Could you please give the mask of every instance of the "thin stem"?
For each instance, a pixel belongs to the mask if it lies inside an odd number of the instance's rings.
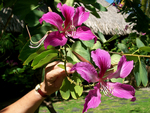
[[[66,66],[67,60],[67,53],[66,44],[64,47],[65,54],[64,57],[64,63],[65,71],[67,75],[68,76],[69,76],[67,72]]]
[[[150,55],[139,55],[127,54],[114,52],[109,51],[107,52],[117,54],[121,55],[130,56],[143,57],[149,57],[150,59]]]
[[[139,51],[139,49],[137,50],[136,51],[132,53],[132,55]]]

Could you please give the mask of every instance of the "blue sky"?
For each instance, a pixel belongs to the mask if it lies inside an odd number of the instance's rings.
[[[115,0],[105,0],[109,3],[111,3]]]

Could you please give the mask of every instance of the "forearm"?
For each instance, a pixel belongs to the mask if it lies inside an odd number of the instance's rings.
[[[34,113],[36,109],[37,109],[44,99],[37,91],[36,92],[34,88],[33,90],[28,93],[20,99],[11,105],[7,107],[0,111],[0,113]]]

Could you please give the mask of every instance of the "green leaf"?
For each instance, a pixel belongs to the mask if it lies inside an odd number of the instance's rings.
[[[29,47],[30,43],[30,41],[28,41],[24,46],[21,51],[19,55],[19,59],[23,61],[24,62],[30,55],[38,50],[38,48],[31,48]]]
[[[51,58],[55,56],[56,58],[57,54],[55,50],[48,50],[46,51],[45,51],[37,55],[34,59],[31,65],[33,67],[39,64],[40,63],[44,64],[41,62],[44,61],[42,62],[47,62],[48,63],[51,59]],[[47,60],[47,58],[48,58],[48,59]],[[45,61],[46,60],[48,61]]]
[[[73,6],[74,0],[65,0],[65,3],[63,3],[69,6]]]
[[[90,50],[94,50],[95,48],[95,50],[99,48],[101,48],[101,44],[100,41],[97,40],[97,41],[94,45]]]
[[[36,69],[50,62],[56,58],[57,57],[57,53],[49,53],[49,54],[38,62],[39,63],[32,68],[35,69]],[[34,63],[34,60],[33,61]]]
[[[123,83],[124,82],[124,78],[119,78],[115,79],[117,78],[112,78],[111,80],[112,82],[116,82]]]
[[[1,3],[0,6],[0,12],[3,7],[3,3]]]
[[[140,74],[142,75],[141,78],[142,76],[141,80],[142,78],[142,83],[146,88],[148,81],[148,76],[147,78],[148,73],[147,72],[145,63],[142,61],[140,63],[140,72],[141,70]]]
[[[72,64],[73,62],[80,62],[80,60],[72,53],[72,49],[69,48],[67,48],[67,58],[69,57],[69,60],[72,61]],[[67,60],[68,60],[68,59]]]
[[[98,11],[93,11],[89,13],[93,14],[96,18],[100,18],[100,15],[96,12]]]
[[[106,7],[102,6],[101,4],[96,2],[97,3],[91,4],[91,5],[98,9],[100,11],[107,11]]]
[[[143,42],[138,38],[136,38],[136,44],[138,48],[143,47],[145,46]]]
[[[115,54],[114,53],[111,57],[111,64],[118,64],[119,60],[120,62],[121,55]]]
[[[38,10],[34,10],[32,11],[26,15],[25,20],[27,24],[28,22],[28,26],[31,27],[35,26],[39,24],[40,24],[39,21],[39,20],[42,16],[44,13],[44,12]]]
[[[87,41],[82,41],[82,42],[86,47],[90,47],[89,48],[94,46],[94,40],[91,40]]]
[[[38,54],[36,52],[32,54],[25,60],[26,61],[22,64],[24,65],[28,65],[30,61],[31,62]]]
[[[115,54],[114,53],[111,57],[111,64],[113,65],[118,64],[119,60],[120,62],[121,55]],[[123,78],[119,78],[115,79],[117,78],[112,78],[111,81],[114,82],[118,82],[123,83],[124,79]],[[114,73],[117,69],[117,65],[115,66],[113,66]]]
[[[101,41],[104,43],[106,42],[106,40],[103,34],[99,31],[98,30],[98,35]]]
[[[142,80],[141,77],[140,73],[141,73],[139,68],[140,66],[139,67],[139,62],[140,61],[136,62],[134,70],[134,73],[136,81],[137,86],[139,86],[140,85]]]
[[[69,99],[70,95],[70,89],[69,91],[70,83],[66,77],[63,81],[62,86],[60,88],[60,90],[59,90],[62,97],[62,98],[66,100]]]
[[[118,38],[119,36],[118,35],[114,35],[114,36],[110,38],[110,39],[106,41],[107,43],[112,41]]]
[[[71,84],[70,87],[71,96],[75,99],[79,98],[82,94],[83,92],[83,87],[79,86],[80,85]],[[80,79],[78,74],[76,73],[74,73],[72,78],[77,84],[82,83],[81,79]]]
[[[57,66],[63,69],[65,69],[65,66],[62,64],[58,64]]]
[[[134,60],[132,61],[137,62],[138,58],[137,56],[126,56],[126,57],[129,61]]]
[[[96,11],[95,7],[89,4],[85,4],[85,8],[93,12],[97,12]]]
[[[81,2],[83,2],[85,4],[89,4],[96,3],[96,0],[81,0]]]
[[[83,57],[87,60],[90,61],[91,60],[89,48],[86,47],[86,45],[85,47],[83,43],[80,42],[82,41],[76,41],[72,46],[72,51],[74,51]],[[73,58],[73,60],[74,60],[74,59]]]
[[[138,49],[146,52],[150,52],[150,47],[146,46],[145,47],[141,47]]]
[[[49,46],[48,45],[47,50],[46,50],[43,45],[42,47],[40,47],[37,51],[33,53],[27,58],[23,64],[24,65],[28,65],[28,63],[32,61],[36,56],[44,51],[46,51],[50,49],[54,49],[54,47],[53,46]],[[32,49],[32,48],[31,47],[31,49]]]
[[[128,51],[128,50],[125,44],[120,43],[117,45],[119,49],[125,53],[129,52]]]
[[[13,14],[17,15],[18,16],[22,19],[31,11],[35,9],[39,6],[38,4],[39,0],[17,0],[17,2],[16,2],[14,7],[13,8]]]
[[[42,35],[41,38],[49,31],[52,30],[50,31],[54,31],[54,29],[49,23],[45,23],[45,22],[41,25],[43,26],[38,27],[40,26],[34,27],[30,27],[30,29],[29,29],[31,33],[31,35],[35,35],[39,34]]]
[[[146,67],[143,61],[140,61],[136,62],[134,70],[134,74],[136,79],[137,86],[139,86],[142,81],[142,83],[145,87],[146,86],[147,86],[148,81],[147,74],[148,74],[146,68]]]

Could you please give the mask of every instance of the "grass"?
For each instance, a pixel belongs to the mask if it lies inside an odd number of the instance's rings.
[[[108,97],[103,94],[102,95],[101,99],[101,103],[97,108],[93,109],[89,109],[87,113],[106,113],[150,113],[150,91],[144,90],[138,90],[135,95],[137,100],[135,102],[131,102],[130,100],[123,99],[115,97]],[[84,102],[85,95],[84,95],[79,98],[80,99],[74,100],[75,99],[65,100],[58,102],[53,103],[55,110],[59,113],[82,113]],[[45,106],[41,106],[40,109],[40,113],[49,113],[49,112]]]

